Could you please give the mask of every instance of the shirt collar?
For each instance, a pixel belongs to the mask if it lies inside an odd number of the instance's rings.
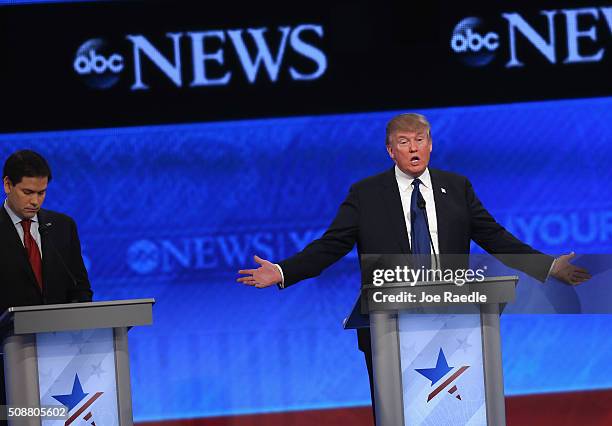
[[[9,206],[7,201],[5,198],[4,207],[12,221],[14,225],[21,223],[22,219],[15,213],[13,211]],[[33,222],[38,222],[38,216],[36,215],[30,220]]]
[[[412,187],[412,182],[416,179],[413,177],[405,173],[399,169],[396,164],[395,169],[395,174],[398,185],[400,192],[406,191]],[[428,168],[426,168],[422,175],[417,178],[422,182],[422,186],[431,189],[432,187],[431,178],[430,173]]]

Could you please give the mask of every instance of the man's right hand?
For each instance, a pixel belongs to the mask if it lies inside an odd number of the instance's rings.
[[[239,270],[238,273],[246,276],[238,278],[237,281],[258,288],[263,288],[278,284],[282,281],[282,278],[280,272],[276,266],[272,263],[255,255],[254,258],[255,262],[261,266],[256,269]]]

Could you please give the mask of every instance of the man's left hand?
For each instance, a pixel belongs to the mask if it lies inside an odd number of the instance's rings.
[[[550,275],[565,283],[573,286],[578,285],[590,279],[591,276],[587,270],[578,266],[571,264],[570,262],[575,256],[575,252],[568,253],[570,254],[559,256],[555,261]]]

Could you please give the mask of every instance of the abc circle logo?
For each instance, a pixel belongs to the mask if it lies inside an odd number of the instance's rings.
[[[102,74],[109,70],[112,73],[120,73],[123,69],[123,57],[118,54],[112,54],[108,59],[101,55],[97,54],[96,50],[89,50],[89,55],[78,55],[74,63],[74,69],[81,75],[94,73],[98,74]]]
[[[485,65],[489,63],[494,59],[496,50],[499,48],[499,35],[495,32],[486,30],[484,24],[483,20],[477,17],[469,17],[462,20],[455,26],[450,43],[451,49],[458,55],[459,59],[467,65],[476,67]]]
[[[129,247],[127,253],[127,262],[132,270],[140,274],[148,274],[156,269],[160,261],[160,254],[157,245],[148,240],[138,240]]]
[[[112,52],[108,43],[104,39],[98,38],[88,40],[81,45],[76,53],[73,65],[75,71],[90,87],[98,89],[105,89],[110,87],[117,83],[124,68],[124,60],[123,56],[116,52]]]

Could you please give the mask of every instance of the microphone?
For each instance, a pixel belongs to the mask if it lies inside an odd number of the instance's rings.
[[[419,192],[417,200],[417,207],[422,210],[424,210],[426,206],[426,203],[421,193]],[[424,217],[427,218],[427,216]]]
[[[74,291],[78,288],[78,282],[65,262],[59,251],[51,239],[52,238],[45,239],[49,244],[59,259],[62,266],[65,271],[68,275],[72,282]],[[38,230],[41,236],[45,236],[49,233],[52,228],[53,224],[50,222],[42,224],[39,224]],[[71,300],[74,301],[79,301],[77,300]]]
[[[435,250],[429,227],[428,218],[426,212],[426,202],[424,198],[419,191],[417,199],[417,207],[422,211],[426,224],[430,243],[434,257],[436,265],[436,269],[440,268],[439,264],[439,260]]]

